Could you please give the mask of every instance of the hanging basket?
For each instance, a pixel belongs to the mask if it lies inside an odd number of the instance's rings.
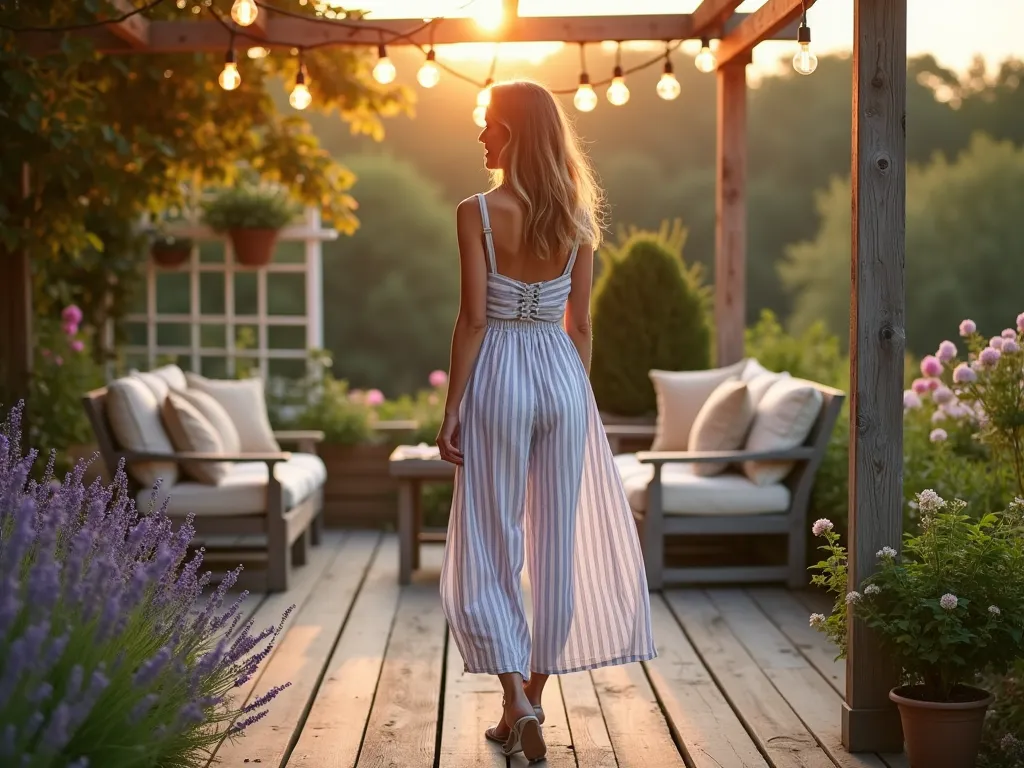
[[[150,254],[154,262],[161,267],[177,267],[187,262],[191,255],[192,243],[185,241],[170,242],[166,241],[158,241],[151,244]]]
[[[278,236],[278,230],[271,228],[239,228],[229,230],[228,234],[231,242],[236,263],[248,267],[262,267],[271,263]]]

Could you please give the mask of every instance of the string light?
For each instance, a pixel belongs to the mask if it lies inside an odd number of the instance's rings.
[[[305,82],[305,67],[300,55],[299,65],[294,86],[289,95],[289,103],[294,109],[303,110],[309,106],[312,100],[310,92]]]
[[[673,71],[668,44],[666,44],[665,62],[663,73],[656,87],[656,91],[659,97],[667,101],[676,99],[681,94],[681,87]]]
[[[378,83],[386,85],[394,81],[397,74],[396,69],[387,54],[385,44],[378,45],[378,60],[373,69],[372,74],[374,78]]]
[[[440,70],[436,63],[436,56],[433,47],[427,52],[427,59],[417,73],[417,79],[420,85],[425,88],[432,88],[437,85],[440,79]]]
[[[627,103],[630,97],[630,93],[624,79],[623,69],[621,65],[621,43],[619,43],[616,52],[616,64],[613,71],[613,78],[606,92],[606,95],[610,103],[615,106],[621,106]]]
[[[808,75],[814,72],[818,63],[817,56],[810,50],[811,32],[807,25],[806,6],[802,0],[801,4],[802,12],[801,24],[798,28],[798,38],[799,48],[793,59],[793,67],[796,72],[803,75]]]
[[[582,112],[589,112],[594,110],[598,103],[599,99],[589,80],[589,76],[585,72],[580,75],[580,80],[578,88],[574,97],[574,104],[576,108]]]
[[[247,27],[251,25],[255,22],[259,12],[258,7],[254,0],[234,0],[231,10],[231,17],[237,24],[243,27]]]
[[[707,73],[714,71],[717,67],[717,60],[715,54],[711,51],[709,38],[705,37],[701,37],[701,49],[695,58],[694,62],[696,67],[700,72]]]
[[[229,91],[237,89],[241,83],[241,77],[238,71],[233,45],[226,54],[224,67],[218,78],[218,83],[224,90]]]

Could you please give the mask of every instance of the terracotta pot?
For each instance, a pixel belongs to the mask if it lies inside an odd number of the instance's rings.
[[[183,246],[179,244],[159,243],[154,243],[151,247],[151,256],[158,265],[165,267],[177,267],[187,262],[191,254],[191,245]]]
[[[229,230],[229,233],[236,263],[250,267],[261,267],[271,263],[278,235],[278,230],[270,228],[241,228]]]
[[[922,686],[901,686],[890,691],[890,699],[896,703],[900,713],[910,768],[971,768],[975,766],[980,746],[986,710],[995,697],[990,692],[968,686],[960,686],[955,692],[962,701],[946,702],[923,701],[915,697]]]

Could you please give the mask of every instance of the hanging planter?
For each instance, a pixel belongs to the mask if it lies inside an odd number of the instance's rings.
[[[248,267],[264,267],[272,261],[279,230],[289,223],[297,213],[297,208],[282,187],[241,185],[236,187],[221,190],[204,204],[204,222],[215,231],[227,235],[231,242],[236,264]]]
[[[161,235],[154,238],[150,248],[151,257],[155,263],[162,267],[175,268],[187,262],[190,258],[194,242],[188,238],[184,238],[167,235]]]

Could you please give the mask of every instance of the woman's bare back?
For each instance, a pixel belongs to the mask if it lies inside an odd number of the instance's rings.
[[[571,253],[562,254],[556,259],[541,259],[527,247],[523,237],[523,224],[524,216],[520,202],[509,191],[499,188],[485,194],[491,224],[497,270],[502,275],[528,284],[549,281],[562,275],[568,264]]]

